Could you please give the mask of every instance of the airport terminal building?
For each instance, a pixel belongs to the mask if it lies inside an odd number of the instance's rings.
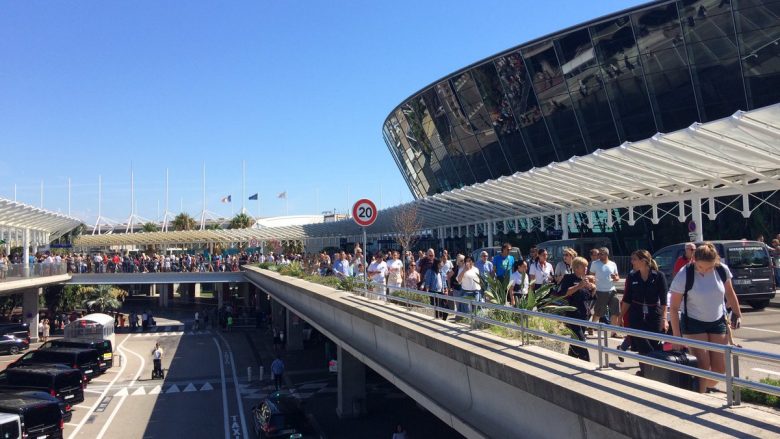
[[[631,142],[678,130],[697,122],[707,122],[726,117],[739,110],[752,110],[780,102],[780,0],[662,0],[632,8],[531,41],[476,63],[439,80],[412,95],[391,112],[383,125],[383,136],[412,193],[419,198],[478,183]]]

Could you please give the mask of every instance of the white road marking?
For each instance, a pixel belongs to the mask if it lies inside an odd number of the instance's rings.
[[[101,394],[102,393],[101,391],[91,390],[85,389],[84,392],[87,393]]]
[[[148,392],[149,395],[153,395],[160,394],[161,392],[161,387],[162,386],[158,385]]]
[[[191,383],[190,383],[184,388],[183,392],[193,392],[197,391],[196,387]]]
[[[130,395],[135,396],[145,395],[146,393],[143,387],[139,387]]]
[[[741,326],[740,329],[744,329],[757,331],[764,332],[779,334],[780,334],[780,331],[764,329],[760,328],[756,328],[752,327]]]
[[[125,387],[124,387],[116,393],[115,392],[114,397],[128,396],[128,389]]]
[[[104,424],[100,431],[96,437],[96,439],[101,439],[111,424],[114,418],[123,404],[127,397],[128,396],[122,396],[115,408],[111,413]],[[122,352],[130,352],[141,360],[141,365],[138,370],[130,384],[131,387],[136,383],[145,366],[145,359],[139,354],[132,350],[125,351],[125,349],[121,348]]]
[[[753,368],[752,370],[759,372],[780,376],[780,372],[770,370],[761,368]]]
[[[224,365],[222,361],[218,361],[220,366],[221,380],[221,385],[223,401],[223,409],[224,427],[225,439],[230,439],[229,424],[227,401],[226,379],[225,376]],[[222,350],[216,338],[212,338],[218,350],[219,354],[219,358],[221,359],[223,355]]]
[[[168,394],[173,393],[179,393],[180,391],[179,387],[175,384],[168,388],[168,390],[164,393]]]
[[[241,395],[238,384],[239,382],[238,377],[236,372],[235,363],[232,351],[228,342],[220,333],[216,334],[225,342],[227,351],[229,355],[230,361],[230,365],[232,370],[234,386],[239,413],[241,421],[241,425],[243,433],[243,437],[248,438],[248,434]]]
[[[213,387],[210,383],[206,382],[202,387],[200,390],[201,391],[213,390]]]
[[[70,439],[74,439],[80,430],[86,422],[91,416],[94,412],[94,411],[102,401],[106,394],[114,383],[120,377],[126,366],[127,362],[123,362],[120,371],[112,381],[108,385],[98,398],[94,405],[90,408],[86,415],[79,423],[75,429],[68,438]],[[121,349],[124,344],[130,337],[126,337],[117,347],[117,349]]]

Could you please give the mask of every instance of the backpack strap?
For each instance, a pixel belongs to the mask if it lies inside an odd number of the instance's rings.
[[[715,266],[715,268],[720,277],[721,280],[724,285],[727,280],[727,276],[726,269],[721,265],[719,264]]]
[[[683,293],[684,309],[683,314],[684,322],[686,326],[688,325],[687,298],[689,290],[691,290],[695,279],[694,274],[694,264],[689,264],[684,267],[686,277],[685,282],[685,288]]]

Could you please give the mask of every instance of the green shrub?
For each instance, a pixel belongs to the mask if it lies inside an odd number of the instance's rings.
[[[780,398],[774,395],[768,394],[751,389],[740,388],[742,401],[754,403],[774,407],[780,407]],[[780,386],[780,379],[764,378],[759,382],[774,386]]]
[[[297,260],[289,264],[279,266],[278,273],[287,276],[302,278],[304,276],[305,272],[302,265]]]
[[[272,264],[269,262],[261,262],[263,263],[258,263],[257,266],[262,269],[270,269],[270,267],[274,264]]]

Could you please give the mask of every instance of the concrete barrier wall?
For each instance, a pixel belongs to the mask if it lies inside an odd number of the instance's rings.
[[[391,304],[370,300],[304,281],[250,268],[246,273],[246,278],[281,302],[447,423],[468,437],[521,438],[635,438],[726,436],[768,437],[780,434],[778,419],[767,419],[767,414],[745,407],[736,410],[724,409],[720,399],[676,389],[616,371],[598,371],[594,365],[534,346],[522,347],[489,334],[434,320]]]

